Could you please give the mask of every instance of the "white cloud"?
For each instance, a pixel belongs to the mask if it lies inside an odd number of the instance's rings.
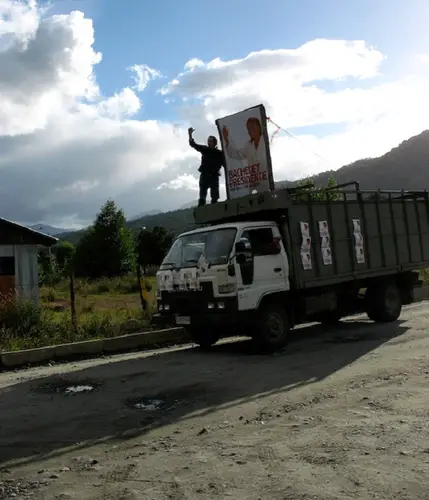
[[[257,87],[262,78],[265,82],[267,74],[281,76],[281,83],[289,87],[322,80],[338,80],[350,77],[365,79],[375,76],[384,57],[379,51],[366,45],[363,41],[350,42],[341,40],[313,40],[296,49],[265,50],[251,53],[243,59],[224,61],[218,58],[207,63],[193,58],[185,64],[185,71],[159,91],[164,95],[173,92],[179,92],[185,95],[191,93],[200,97],[211,94],[218,95],[240,86]]]
[[[142,64],[139,65],[135,64],[128,69],[134,73],[133,77],[132,77],[135,83],[134,89],[140,92],[144,91],[148,85],[150,80],[162,77],[161,73],[157,70],[150,67],[148,65]]]
[[[163,183],[158,186],[157,190],[168,188],[168,189],[177,190],[184,189],[192,191],[198,192],[198,180],[195,176],[188,174],[181,174],[174,179],[168,182]]]
[[[420,62],[424,64],[425,65],[429,65],[429,54],[427,53],[421,53],[423,54],[419,54],[419,58]]]
[[[138,112],[141,106],[141,103],[134,91],[127,87],[120,92],[111,97],[108,98],[98,104],[98,111],[101,115],[105,115],[113,118],[120,119],[127,116],[133,116]]]
[[[80,12],[54,16],[40,9],[34,1],[0,0],[0,170],[2,177],[0,188],[0,216],[28,222],[82,223],[92,219],[102,203],[111,196],[131,215],[153,209],[170,209],[196,198],[198,155],[188,147],[186,128],[192,124],[200,141],[215,131],[214,119],[264,101],[271,117],[281,125],[292,129],[310,125],[340,125],[344,129],[339,132],[300,133],[299,137],[306,147],[282,134],[277,135],[272,148],[275,179],[295,178],[328,168],[310,150],[316,151],[337,167],[361,157],[382,154],[402,140],[426,128],[429,114],[429,101],[426,97],[428,79],[407,77],[389,83],[381,78],[385,56],[362,41],[314,40],[295,49],[255,51],[242,59],[227,61],[216,59],[208,62],[192,59],[184,64],[184,71],[178,75],[169,75],[170,82],[159,90],[170,104],[181,101],[177,116],[172,122],[139,118],[137,114],[144,106],[144,92],[149,82],[161,78],[160,72],[144,64],[131,66],[134,83],[112,95],[104,95],[96,79],[96,70],[102,55],[94,50],[94,32],[92,22]]]
[[[230,61],[213,60],[205,63],[194,59],[185,64],[184,71],[159,90],[164,96],[179,95],[184,99],[191,99],[193,103],[184,108],[187,115],[194,116],[193,122],[198,129],[216,118],[263,102],[273,120],[301,137],[300,143],[280,133],[275,137],[272,148],[273,164],[276,179],[293,179],[323,171],[330,167],[336,168],[360,158],[381,155],[405,139],[428,127],[429,101],[425,96],[428,79],[406,76],[396,81],[384,81],[378,78],[372,86],[368,83],[380,75],[386,57],[375,48],[367,46],[364,41],[314,40],[294,50],[268,50],[250,54],[242,59]],[[302,127],[327,125],[344,127],[342,132],[320,132],[318,136],[298,131]],[[314,152],[330,161],[327,165]],[[360,80],[368,80],[361,86]]]
[[[9,35],[9,37],[6,41],[17,38],[26,41],[37,27],[39,19],[39,10],[37,9],[36,0],[32,0],[27,2],[21,2],[16,0],[10,1],[1,0],[0,5],[0,36]],[[4,44],[5,39],[1,40]]]

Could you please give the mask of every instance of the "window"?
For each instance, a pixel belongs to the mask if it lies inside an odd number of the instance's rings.
[[[242,237],[248,239],[250,243],[254,256],[276,255],[280,253],[281,249],[279,238],[274,238],[273,233],[271,228],[261,228],[257,229],[247,230],[243,232]]]
[[[0,275],[3,276],[14,276],[15,274],[15,261],[14,257],[0,257]]]
[[[171,266],[178,268],[194,267],[199,261],[202,254],[210,265],[216,265],[227,264],[236,234],[236,228],[226,228],[216,230],[199,231],[181,236],[175,241],[161,265],[161,270],[171,268]]]

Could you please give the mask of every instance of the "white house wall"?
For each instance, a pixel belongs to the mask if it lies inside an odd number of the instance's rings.
[[[33,300],[37,305],[39,302],[39,288],[38,271],[37,246],[33,245],[14,245],[15,265],[15,284],[17,296],[26,300]]]
[[[17,296],[25,300],[32,300],[37,304],[39,304],[39,288],[38,265],[37,253],[38,247],[35,245],[0,245],[0,257],[15,257],[15,287]]]

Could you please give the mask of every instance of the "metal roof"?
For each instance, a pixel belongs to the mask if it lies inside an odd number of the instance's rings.
[[[23,225],[0,217],[0,225],[6,226],[6,228],[18,230],[24,234],[26,233],[34,237],[38,244],[49,247],[58,243],[59,239],[55,237],[38,231]]]

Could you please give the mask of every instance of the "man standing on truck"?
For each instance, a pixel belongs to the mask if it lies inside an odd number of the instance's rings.
[[[198,206],[205,205],[208,191],[210,188],[211,202],[216,203],[219,198],[219,183],[220,171],[222,167],[225,167],[225,160],[223,152],[217,148],[217,144],[218,142],[215,136],[209,136],[207,140],[207,146],[203,145],[197,144],[193,138],[194,129],[191,126],[188,130],[189,140],[189,145],[202,155],[201,164],[199,168],[200,175],[199,184],[199,197]]]

